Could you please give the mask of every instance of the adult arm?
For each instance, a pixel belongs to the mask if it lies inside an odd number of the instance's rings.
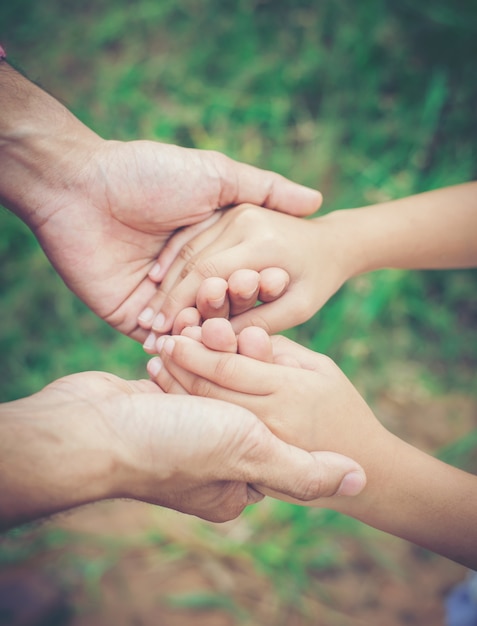
[[[122,332],[143,341],[148,333],[137,325],[137,318],[158,288],[148,275],[166,241],[176,229],[194,223],[199,230],[207,219],[213,219],[216,209],[246,201],[300,215],[312,213],[321,203],[320,193],[288,181],[279,175],[236,162],[217,152],[188,149],[149,141],[106,141],[83,124],[59,102],[0,59],[0,202],[20,217],[30,227],[65,283],[101,317]],[[162,274],[168,269],[163,262]]]
[[[347,473],[363,474],[361,468],[353,461],[337,454],[309,453],[285,443],[272,434],[260,420],[247,410],[215,400],[165,395],[152,381],[126,381],[109,374],[98,372],[86,372],[59,379],[32,396],[0,405],[0,528],[6,528],[99,500],[115,498],[132,498],[171,508],[217,522],[235,518],[246,505],[260,501],[264,496],[249,484],[256,483],[301,500],[306,500],[337,492]]]

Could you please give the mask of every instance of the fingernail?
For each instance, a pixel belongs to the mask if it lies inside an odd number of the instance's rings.
[[[152,280],[156,280],[159,278],[161,271],[161,267],[159,263],[155,263],[154,265],[149,272],[149,276]]]
[[[267,294],[272,298],[277,298],[283,294],[287,288],[287,286],[289,285],[280,283],[272,287],[267,290]]]
[[[146,367],[148,372],[151,377],[152,378],[156,378],[162,368],[163,364],[161,359],[159,358],[161,357],[155,357],[148,362]]]
[[[153,323],[152,325],[153,329],[160,331],[162,329],[165,322],[165,317],[163,313],[159,313],[155,318]]]
[[[257,290],[256,288],[251,291],[247,293],[243,293],[239,294],[240,298],[244,300],[248,300],[250,299],[257,294]]]
[[[150,350],[154,349],[155,344],[156,340],[156,336],[155,334],[151,332],[147,337],[143,345],[144,350]]]
[[[154,311],[152,308],[148,307],[144,309],[138,317],[138,320],[145,323],[151,321],[154,315]]]
[[[225,301],[225,295],[224,295],[218,299],[214,300],[209,300],[209,303],[212,308],[217,309],[223,306],[223,305]]]
[[[366,484],[366,477],[362,470],[355,470],[346,474],[341,483],[335,495],[342,496],[353,496],[357,495],[362,491]]]
[[[156,344],[155,344],[157,352],[159,353],[161,352],[165,341],[167,337],[168,336],[163,335],[157,339]]]
[[[173,351],[175,344],[175,340],[171,337],[166,337],[168,338],[164,341],[163,348],[164,352],[169,355],[171,355]]]

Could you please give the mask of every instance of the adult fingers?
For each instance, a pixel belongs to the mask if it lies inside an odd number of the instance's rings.
[[[159,254],[156,262],[151,269],[148,275],[151,280],[157,283],[162,281],[170,267],[186,244],[203,232],[207,230],[223,216],[223,213],[216,211],[212,216],[202,221],[190,226],[180,229],[173,235],[169,239]]]
[[[209,156],[220,177],[221,189],[218,205],[222,207],[248,202],[294,215],[301,216],[310,215],[319,209],[322,202],[322,196],[319,192],[290,181],[278,174],[269,171],[265,171],[249,165],[237,162],[219,153],[211,152]]]
[[[187,236],[188,228],[180,231],[169,240],[170,252],[164,252],[171,257],[175,254],[175,258],[167,263],[167,271],[162,278],[160,287],[149,300],[146,307],[138,317],[138,325],[144,329],[152,329],[167,333],[171,327],[172,321],[168,320],[166,325],[161,309],[162,305],[167,296],[182,279],[182,275],[186,266],[197,262],[199,252],[203,256],[220,250],[229,243],[222,235],[225,225],[225,220],[216,220],[219,224],[213,224],[204,231],[191,238]],[[195,293],[190,295],[188,302],[181,302],[179,309],[195,305]],[[159,256],[157,261],[158,271],[157,276],[162,276],[161,268],[165,266],[161,256]],[[194,230],[195,226],[190,228]]]
[[[309,502],[317,499],[336,495],[347,496],[353,496],[359,494],[366,485],[366,476],[362,467],[350,458],[334,452],[315,452],[309,453],[275,438],[269,445],[263,462],[256,465],[251,472],[260,478],[249,479],[255,489],[264,494],[299,503]]]

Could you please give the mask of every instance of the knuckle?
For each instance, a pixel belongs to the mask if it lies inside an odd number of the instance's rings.
[[[221,384],[227,385],[230,381],[234,379],[236,372],[236,365],[234,357],[236,355],[225,355],[220,357],[215,367],[214,374],[214,378]]]
[[[247,326],[252,326],[264,329],[268,335],[273,335],[274,330],[270,324],[262,315],[258,314],[260,306],[251,310],[251,314],[247,319]]]
[[[180,275],[182,279],[189,275],[190,273],[194,272],[198,274],[199,278],[203,280],[208,278],[220,276],[220,274],[217,267],[213,261],[209,259],[202,259],[198,260],[191,258],[185,265],[181,271]]]
[[[250,204],[243,204],[235,209],[236,215],[235,219],[238,225],[242,226],[246,228],[251,227],[262,221],[262,209]]]
[[[172,390],[174,380],[169,376],[160,376],[156,381],[160,388],[166,393],[170,393]]]
[[[294,316],[300,323],[306,321],[312,314],[314,312],[313,309],[311,297],[307,294],[303,294],[296,303],[295,308]]]
[[[189,243],[187,243],[183,245],[178,254],[179,258],[186,262],[187,262],[194,257],[195,253],[194,247]]]
[[[220,166],[225,167],[232,163],[231,159],[223,153],[216,150],[206,150],[205,155],[210,158],[210,159],[216,166]]]
[[[207,380],[200,377],[196,377],[191,381],[190,388],[190,393],[195,396],[201,396],[199,397],[209,398],[213,397],[212,388],[213,390],[212,384]]]
[[[325,496],[332,495],[332,492],[326,493],[327,489],[321,472],[318,474],[314,474],[312,478],[304,476],[299,481],[296,486],[296,494],[299,499],[305,501],[310,501]]]

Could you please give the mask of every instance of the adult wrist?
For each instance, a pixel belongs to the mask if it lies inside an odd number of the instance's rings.
[[[0,202],[23,220],[34,230],[47,220],[50,213],[56,209],[59,197],[69,187],[83,164],[87,165],[89,143],[102,141],[97,135],[85,126],[60,103],[20,74],[6,63],[0,63],[0,74],[0,157],[2,164],[0,171]]]
[[[3,470],[0,474],[0,490],[2,494],[0,505],[0,527],[6,528],[89,503],[114,497],[117,467],[116,457],[107,438],[85,412],[83,404],[77,404],[68,398],[43,390],[32,396],[2,405],[0,421],[0,446]]]

